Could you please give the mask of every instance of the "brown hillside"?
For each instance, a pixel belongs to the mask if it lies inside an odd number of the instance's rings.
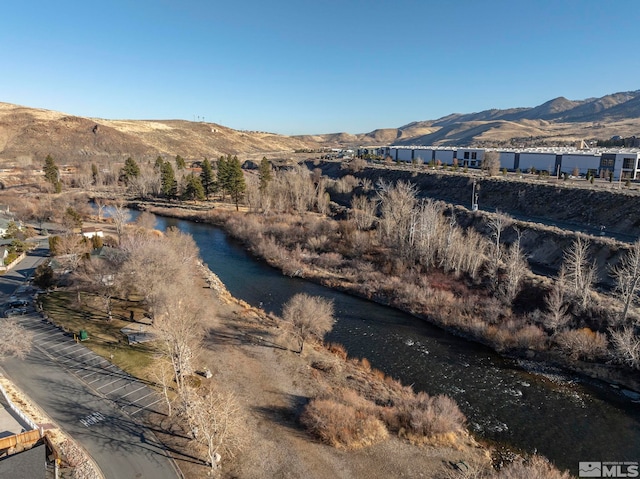
[[[318,148],[318,143],[310,138],[306,139],[261,132],[243,132],[212,123],[199,123],[180,120],[154,121],[140,120],[110,120],[78,117],[47,110],[28,108],[0,102],[0,160],[41,160],[49,154],[62,161],[87,159],[100,157],[109,158],[120,158],[130,156],[137,158],[154,158],[159,155],[174,156],[178,154],[186,158],[200,159],[204,157],[216,157],[223,154],[242,154],[246,156],[274,153],[285,153],[304,148]]]

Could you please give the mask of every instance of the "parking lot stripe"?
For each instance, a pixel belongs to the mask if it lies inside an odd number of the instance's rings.
[[[128,381],[123,385],[117,388],[112,390],[105,394],[112,394],[119,390],[124,388],[131,384],[134,384],[135,381],[130,380],[126,380]]]
[[[147,409],[151,407],[153,405],[163,400],[161,398],[145,406],[141,407],[135,411],[129,414],[132,416],[145,409]]]
[[[60,349],[55,349],[53,350],[57,353],[61,353],[61,352],[73,347],[77,347],[77,344],[74,342]]]
[[[77,357],[78,360],[83,357],[90,354],[93,354],[93,351],[89,350],[88,349],[85,353]]]
[[[115,383],[117,383],[119,381],[123,380],[122,378],[118,378],[114,380],[95,389],[99,391],[100,390],[103,388]]]
[[[120,397],[120,399],[123,399],[131,394],[132,394],[145,388],[144,384],[143,386],[142,384],[141,386],[133,391],[130,392]]]

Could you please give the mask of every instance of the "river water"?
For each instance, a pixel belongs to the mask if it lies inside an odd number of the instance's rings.
[[[199,247],[203,260],[220,278],[234,296],[278,314],[283,304],[293,295],[300,292],[327,297],[334,301],[337,322],[327,339],[344,345],[351,357],[366,357],[373,366],[421,391],[431,394],[447,394],[455,399],[467,417],[470,429],[480,437],[499,442],[530,452],[538,451],[560,467],[577,475],[579,461],[640,461],[640,404],[631,401],[613,387],[595,382],[586,382],[550,371],[531,373],[531,365],[502,358],[489,349],[450,334],[410,315],[297,278],[291,278],[255,259],[220,229],[211,225],[157,216],[157,228],[163,230],[172,225],[191,235]]]

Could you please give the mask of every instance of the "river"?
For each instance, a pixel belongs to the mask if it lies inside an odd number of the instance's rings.
[[[530,452],[537,451],[552,460],[556,465],[577,475],[579,461],[640,461],[640,405],[610,386],[594,381],[584,381],[552,371],[531,373],[527,364],[502,358],[491,350],[448,333],[408,314],[298,278],[290,278],[254,258],[220,229],[211,225],[157,216],[156,228],[163,230],[172,225],[193,236],[204,261],[220,278],[234,296],[278,314],[283,304],[293,295],[300,292],[327,297],[334,301],[337,321],[327,340],[344,344],[350,356],[366,357],[373,366],[421,391],[431,394],[446,394],[454,398],[467,416],[470,429],[480,437]]]

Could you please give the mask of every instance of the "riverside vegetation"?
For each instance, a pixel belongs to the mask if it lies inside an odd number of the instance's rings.
[[[637,336],[633,328],[635,281],[622,282],[633,277],[633,257],[617,271],[622,290],[629,292],[618,314],[607,315],[592,288],[587,243],[580,238],[567,254],[566,268],[551,286],[541,286],[528,270],[518,241],[506,247],[500,240],[511,222],[509,216],[497,214],[487,224],[492,232],[490,239],[473,230],[459,227],[443,203],[417,200],[415,188],[409,183],[356,184],[349,176],[335,183],[302,166],[273,171],[264,160],[257,175],[246,175],[246,186],[236,178],[233,196],[236,207],[243,195],[250,211],[237,213],[222,209],[186,214],[222,224],[254,252],[288,274],[307,277],[398,307],[489,343],[501,351],[557,349],[572,357],[593,360],[614,359],[629,369],[637,367]],[[299,421],[323,441],[338,447],[362,447],[383,440],[391,431],[416,443],[447,440],[463,431],[464,418],[451,399],[417,394],[385,377],[362,360],[366,387],[356,391],[332,386],[309,401]],[[120,227],[117,211],[113,221],[120,240],[108,240],[117,250],[106,271],[96,274],[91,263],[78,263],[89,272],[84,277],[113,277],[116,273],[126,279],[146,271],[145,277],[185,279],[178,295],[152,280],[139,293],[162,334],[166,376],[157,383],[171,386],[181,399],[182,410],[187,411],[196,402],[217,397],[218,391],[195,395],[184,377],[194,370],[189,364],[198,348],[183,343],[182,338],[198,339],[197,317],[202,314],[198,300],[189,301],[196,254],[189,239],[171,231],[167,239],[180,254],[171,275],[158,270],[149,272],[148,267],[164,268],[167,247],[150,235]],[[56,211],[83,210],[82,199],[71,207],[69,194],[41,194],[22,210],[37,221],[54,216]],[[188,190],[181,185],[196,184],[193,174],[170,178],[165,163],[157,167],[157,182],[172,187],[156,190],[158,195],[173,199]],[[330,194],[352,194],[352,209],[334,216]],[[530,467],[549,472],[547,477],[563,477],[543,461],[533,459],[527,463],[517,462],[511,468]],[[526,289],[544,292],[545,301],[527,305]],[[107,311],[115,290],[107,291],[112,285],[98,284]],[[314,370],[330,375],[336,366],[321,360],[313,365]],[[135,181],[127,180],[126,188],[150,198],[152,189],[143,194]],[[344,360],[347,354],[337,345],[328,348]],[[199,420],[184,413],[191,428]],[[141,175],[128,164],[133,179]],[[209,457],[213,467],[219,447]],[[207,194],[214,193],[216,183],[212,180]],[[197,185],[191,199],[199,198]],[[222,196],[232,193],[222,186]],[[484,469],[479,475],[495,474]],[[508,477],[509,467],[499,477]],[[301,354],[304,341],[298,343]]]
[[[536,355],[576,368],[583,363],[618,365],[609,367],[609,372],[622,381],[640,367],[640,340],[637,333],[638,316],[635,307],[640,280],[640,242],[632,244],[620,263],[609,271],[616,282],[612,294],[606,295],[594,290],[595,274],[587,238],[579,235],[565,252],[563,265],[556,278],[540,278],[530,272],[520,245],[521,233],[507,214],[486,214],[488,236],[457,224],[454,210],[441,202],[417,199],[415,187],[407,182],[373,184],[347,176],[335,182],[322,177],[319,171],[298,166],[269,173],[269,181],[264,181],[264,175],[249,176],[246,195],[249,211],[238,215],[219,209],[195,215],[199,218],[223,225],[231,234],[245,243],[253,253],[290,275],[319,280],[329,286],[354,292],[362,296],[392,305],[486,343],[505,353]],[[351,208],[332,216],[330,198],[334,195],[351,195]],[[517,240],[506,246],[503,240],[510,228]]]

